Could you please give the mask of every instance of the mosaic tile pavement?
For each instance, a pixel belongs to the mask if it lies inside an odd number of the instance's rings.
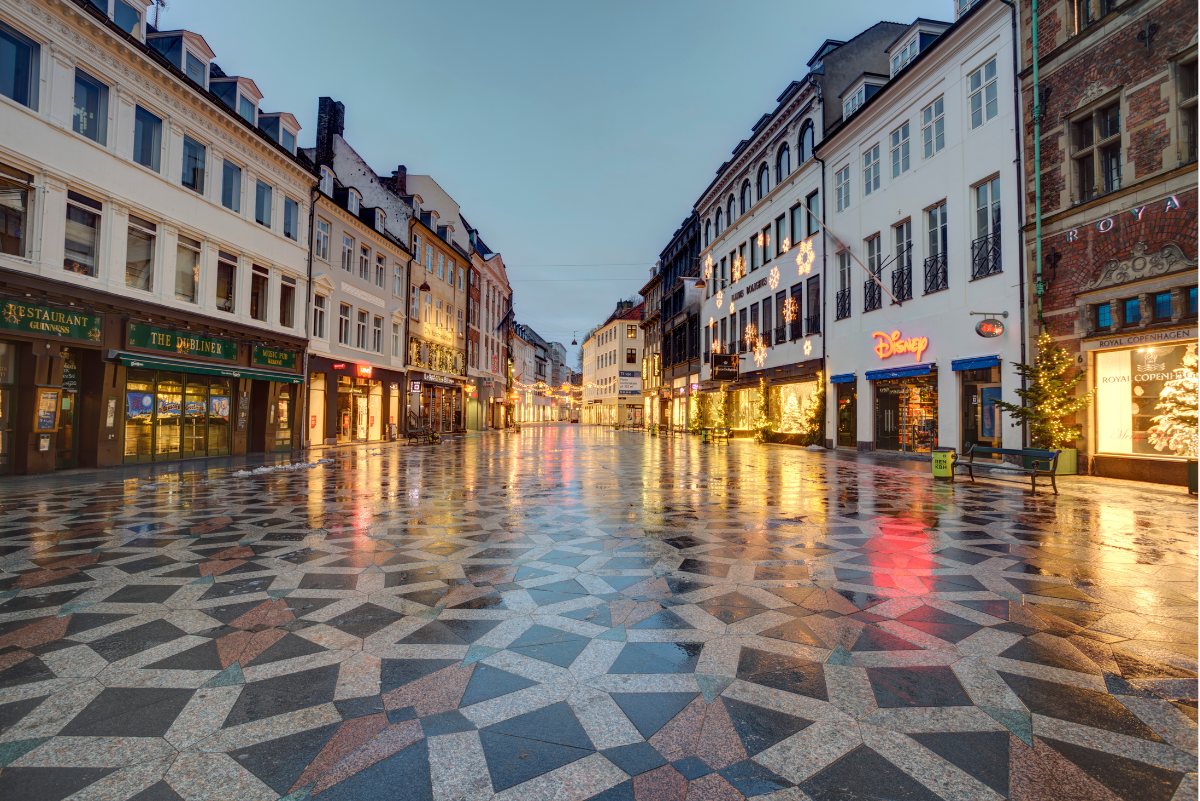
[[[151,478],[107,471],[0,483],[0,799],[224,799],[525,799],[658,801],[664,799],[1141,800],[1197,798],[1197,518],[1195,501],[1175,490],[1066,480],[1061,495],[1029,496],[1016,484],[941,485],[919,473],[742,441],[720,446],[579,427],[529,427],[522,433],[456,439],[435,447],[379,446],[330,452],[331,464],[236,478],[228,468]]]

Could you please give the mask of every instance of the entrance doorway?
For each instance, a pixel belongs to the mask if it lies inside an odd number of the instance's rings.
[[[837,446],[844,447],[857,448],[857,400],[855,383],[839,383],[837,387]]]
[[[995,403],[1001,396],[1001,380],[999,367],[986,368],[961,371],[962,389],[963,438],[962,445],[964,453],[973,444],[997,448],[1001,447],[1001,436],[999,410]]]
[[[57,439],[55,458],[55,469],[61,469],[77,467],[78,429],[78,385],[80,353],[76,349],[64,348],[61,352],[64,360],[60,406],[60,427]]]
[[[879,380],[875,382],[875,414],[876,450],[886,450],[929,453],[936,446],[937,422],[937,400],[936,377],[915,377],[909,378]]]

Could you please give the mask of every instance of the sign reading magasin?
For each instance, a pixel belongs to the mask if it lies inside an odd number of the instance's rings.
[[[0,307],[0,329],[4,329],[26,333],[99,342],[101,338],[102,322],[101,316],[55,308],[51,308],[29,304],[14,300],[5,300]]]
[[[130,323],[128,329],[128,346],[144,349],[217,359],[225,361],[236,362],[238,358],[238,345],[236,341],[187,332],[177,332],[141,323]]]

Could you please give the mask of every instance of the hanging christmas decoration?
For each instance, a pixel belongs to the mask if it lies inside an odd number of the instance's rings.
[[[780,274],[778,267],[774,265],[769,274],[768,283],[771,290],[775,290],[779,284]]]
[[[815,255],[810,237],[810,239],[802,240],[799,244],[799,249],[796,257],[796,261],[798,268],[798,273],[801,277],[811,272],[813,264],[815,260]]]

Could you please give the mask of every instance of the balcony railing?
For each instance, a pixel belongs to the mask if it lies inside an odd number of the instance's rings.
[[[910,264],[902,267],[897,267],[893,269],[892,278],[892,293],[895,298],[895,302],[900,302],[912,299],[912,269]]]
[[[851,314],[851,301],[849,288],[836,292],[836,320],[847,319]]]
[[[972,281],[1002,272],[1001,257],[1001,241],[1000,236],[997,232],[990,235],[978,238],[972,242]]]
[[[871,311],[880,309],[882,305],[882,289],[875,279],[867,279],[864,283],[864,313]]]
[[[821,318],[819,314],[806,317],[805,322],[806,331],[810,335],[821,333]]]
[[[924,259],[924,295],[948,289],[948,274],[946,253],[944,251]]]
[[[774,340],[776,344],[781,344],[787,341],[787,331],[786,326],[782,325],[774,329]]]

